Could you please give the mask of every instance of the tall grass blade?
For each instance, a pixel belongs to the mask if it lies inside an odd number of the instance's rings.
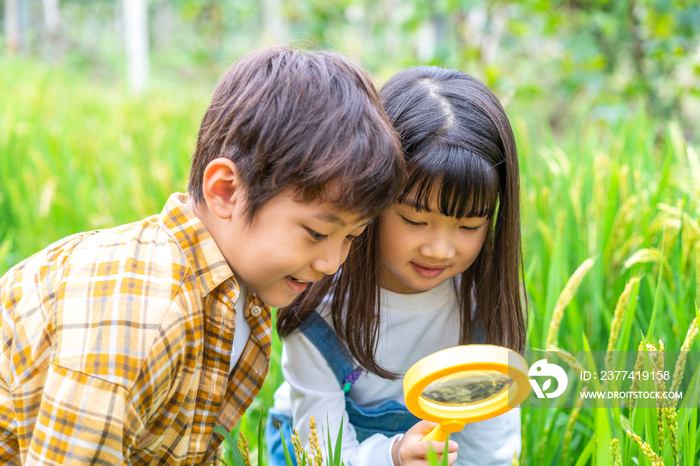
[[[283,448],[286,466],[293,466],[294,464],[288,450],[287,444],[284,437],[283,430],[280,425],[280,429],[279,429]]]
[[[608,416],[608,411],[604,406],[603,400],[595,399],[594,402],[593,412],[595,428],[595,437],[597,441],[596,450],[596,466],[610,466],[611,462],[609,451],[609,447],[612,437],[610,422]],[[597,372],[595,362],[587,339],[584,333],[582,336],[587,366],[591,372]],[[593,390],[600,391],[601,389],[600,383],[595,377],[592,382]]]
[[[580,454],[574,466],[584,466],[589,464],[589,460],[593,454],[596,449],[597,440],[595,437],[591,437],[588,441],[586,445]]]
[[[327,445],[328,453],[327,462],[329,466],[335,464],[335,458],[334,458],[332,446],[330,432],[330,423],[328,418],[327,416],[327,420],[326,425],[328,430],[327,431],[327,440],[326,447]],[[341,431],[339,432],[342,432],[342,428]]]
[[[258,466],[263,466],[263,456],[264,456],[263,452],[266,451],[263,444],[264,430],[263,416],[261,415],[259,418],[257,433],[258,464]]]
[[[426,456],[426,458],[431,466],[448,466],[449,443],[449,433],[445,441],[443,452],[440,459],[430,444],[428,447],[428,450]]]
[[[216,433],[218,433],[223,436],[228,445],[230,451],[234,462],[234,466],[246,466],[243,458],[239,449],[237,441],[231,436],[229,432],[220,425],[216,425],[214,431]]]
[[[655,292],[651,317],[647,333],[647,338],[653,340],[653,332],[657,314],[661,292],[661,287],[663,283],[662,278],[663,278],[664,262],[665,233],[665,226],[664,228],[661,243],[661,257],[659,261],[659,275],[657,280],[657,284]]]
[[[342,443],[343,423],[343,419],[341,417],[341,421],[338,434],[336,440],[335,445],[334,458],[334,462],[329,464],[329,466],[340,466],[341,453]]]

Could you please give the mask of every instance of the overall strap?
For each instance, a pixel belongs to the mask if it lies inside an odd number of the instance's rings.
[[[299,328],[302,333],[316,346],[328,363],[341,387],[346,394],[346,409],[350,422],[354,426],[358,440],[363,441],[373,435],[379,433],[390,437],[399,433],[404,433],[420,420],[409,412],[407,408],[394,400],[386,400],[379,404],[368,407],[358,406],[347,394],[362,371],[356,370],[349,352],[343,343],[339,341],[337,335],[331,327],[317,312],[313,312]]]
[[[314,311],[299,328],[300,330],[321,353],[326,360],[333,372],[340,386],[344,387],[347,381],[346,378],[355,372],[355,368],[350,355],[347,349],[339,340],[335,332],[326,321],[318,312]]]

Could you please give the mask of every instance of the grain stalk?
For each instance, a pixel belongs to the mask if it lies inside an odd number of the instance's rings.
[[[310,453],[310,458],[312,466],[323,466],[323,459],[320,446],[319,441],[315,419],[312,415],[309,422],[310,426],[310,431],[309,436],[311,455]]]
[[[634,371],[636,373],[643,371],[644,367],[644,342],[639,342],[637,357],[635,362]],[[656,360],[658,352],[656,348],[653,344],[647,344],[646,349],[648,352],[653,364],[656,364]],[[641,382],[640,377],[635,377],[632,382],[630,389],[631,393],[639,390]],[[630,411],[634,406],[634,399],[630,397],[629,404]]]
[[[662,410],[665,417],[668,428],[668,436],[674,460],[674,464],[679,465],[679,448],[677,436],[678,434],[678,428],[677,411],[673,408],[667,407]]]
[[[611,441],[611,459],[614,466],[622,466],[622,461],[619,447],[619,443],[618,439],[614,438]]]
[[[303,455],[303,449],[298,432],[296,428],[292,428],[292,432],[291,439],[296,459],[298,466],[304,466],[302,462],[302,456],[305,460],[305,455]]]
[[[581,380],[581,374],[585,369],[581,364],[573,355],[568,352],[561,349],[556,346],[551,346],[547,348],[547,355],[555,355],[567,364],[571,368],[575,370]],[[584,379],[584,383],[588,386],[589,381]]]
[[[588,391],[588,387],[584,387],[581,392],[581,394],[577,400],[568,422],[563,440],[562,453],[562,458],[566,459],[568,455],[568,451],[571,440],[573,433],[573,429],[576,421],[580,413],[584,399],[584,393]]]
[[[652,465],[653,466],[665,466],[662,459],[660,458],[658,454],[654,452],[649,444],[645,442],[635,433],[628,429],[625,433],[636,442],[640,447],[642,451],[649,459]]]
[[[662,448],[664,439],[664,417],[663,409],[667,406],[662,397],[661,401],[657,399],[657,420],[658,438],[659,448]],[[664,354],[665,347],[663,341],[664,340],[659,340],[659,348],[655,365],[654,366],[654,370],[657,374],[659,371],[663,372],[665,359]],[[655,389],[659,392],[663,392],[666,388],[662,376],[654,378]]]
[[[555,346],[558,335],[558,331],[561,324],[564,309],[568,306],[583,278],[592,267],[595,262],[593,258],[587,258],[576,270],[570,278],[559,297],[556,303],[553,313],[545,343],[545,349],[551,346]]]
[[[245,466],[251,466],[251,463],[249,449],[249,443],[244,433],[240,432],[237,444],[238,443],[239,450],[243,459]]]
[[[630,296],[632,292],[633,286],[641,280],[641,277],[632,277],[627,283],[623,291],[618,300],[613,316],[605,360],[605,366],[607,370],[613,370],[613,353],[625,318]]]
[[[696,317],[692,322],[688,330],[680,351],[679,357],[675,366],[670,391],[676,391],[679,387],[682,381],[684,373],[686,360],[691,347],[695,338],[698,334],[698,322]],[[671,402],[674,407],[676,402],[676,401],[675,400]],[[700,262],[697,267],[700,269]]]

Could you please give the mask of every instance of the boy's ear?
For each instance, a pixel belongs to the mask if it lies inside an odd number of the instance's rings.
[[[204,171],[203,182],[203,194],[210,211],[219,218],[224,219],[230,218],[233,214],[236,207],[244,201],[245,195],[237,167],[232,161],[226,158],[216,158],[208,163]]]

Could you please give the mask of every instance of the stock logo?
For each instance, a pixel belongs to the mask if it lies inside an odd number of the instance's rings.
[[[554,398],[560,396],[565,390],[568,383],[568,379],[566,373],[558,364],[548,363],[546,359],[541,359],[533,364],[528,371],[528,377],[549,377],[544,383],[541,388],[537,380],[529,379],[531,385],[535,393],[538,398]],[[556,379],[557,383],[556,390],[550,393],[546,393],[551,386],[552,378]]]

